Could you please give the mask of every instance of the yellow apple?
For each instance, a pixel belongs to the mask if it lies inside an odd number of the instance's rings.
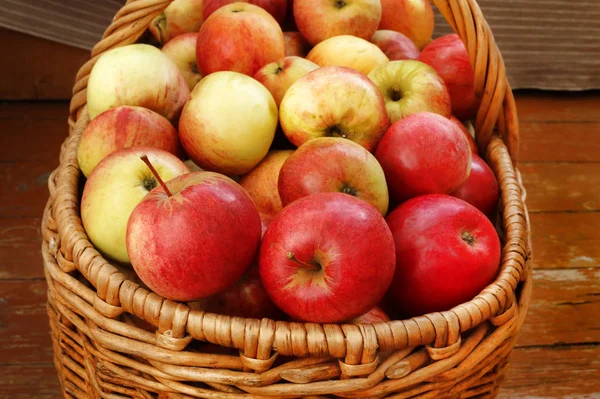
[[[148,147],[130,147],[114,152],[99,163],[86,181],[81,202],[81,218],[86,233],[96,249],[108,257],[119,262],[128,263],[129,259],[126,247],[126,232],[128,220],[131,213],[138,204],[158,183],[152,172],[140,157],[146,154],[161,178],[166,181],[190,171],[187,167],[177,156],[165,151]]]
[[[389,59],[376,45],[365,40],[357,37],[346,35],[332,37],[332,38],[323,41],[315,46],[307,55],[307,59],[321,66],[342,66],[352,68],[367,76],[375,67],[388,63]]]
[[[277,126],[278,116],[277,106],[270,92],[258,81],[246,75],[237,72],[223,71],[210,74],[198,83],[192,93],[191,99],[184,108],[179,123],[179,131],[181,143],[185,151],[195,163],[203,169],[230,175],[240,175],[249,172],[265,157],[273,140]]]
[[[421,50],[430,42],[434,29],[434,13],[429,0],[381,0],[382,15],[378,30],[392,30],[402,33],[412,40],[415,45]]]
[[[186,81],[190,90],[192,90],[202,77],[198,69],[196,56],[197,38],[197,33],[187,33],[175,37],[166,43],[161,49],[163,53],[172,60],[179,69]]]
[[[107,51],[98,59],[91,72],[88,83],[87,94],[88,113],[92,119],[101,113],[113,107],[124,105],[140,106],[154,111],[172,121],[178,117],[183,107],[189,98],[190,93],[187,83],[176,65],[164,54],[158,48],[145,44],[132,44]]]

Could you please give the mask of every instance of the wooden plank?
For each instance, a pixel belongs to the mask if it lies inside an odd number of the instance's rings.
[[[581,123],[577,122],[564,123],[560,122],[553,123],[531,122],[524,122],[520,124],[521,134],[521,141],[519,157],[520,162],[536,161],[579,162],[600,162],[600,122]]]
[[[600,269],[569,269],[567,270],[534,270],[533,276],[534,286],[533,294],[526,321],[521,331],[517,346],[567,344],[600,342],[600,318],[597,317],[600,312]]]
[[[41,245],[42,235],[40,230],[41,218],[13,218],[9,219],[0,219],[0,280],[13,279],[40,279],[44,278],[43,266],[41,255]]]
[[[47,286],[45,280],[5,281],[0,280],[0,328],[3,338],[0,342],[0,353],[2,353],[2,363],[14,364],[48,362],[52,361],[52,347],[49,324],[46,311],[47,293]]]
[[[27,100],[23,101],[0,101],[0,120],[5,119],[16,119],[20,120],[31,119],[43,119],[60,121],[64,121],[66,127],[69,115],[69,102],[65,100],[47,101],[32,101]]]
[[[600,211],[600,163],[521,163],[520,168],[527,193],[527,204],[531,212],[560,212],[583,211]]]
[[[534,253],[534,267],[546,269],[575,268],[591,267],[600,268],[600,217],[600,212],[587,212],[585,213],[543,213],[531,215],[532,244]]]
[[[600,346],[595,345],[580,346],[525,348],[515,349],[512,354],[507,376],[502,386],[498,399],[528,398],[533,399],[550,399],[554,398],[571,399],[600,398]]]
[[[596,92],[580,93],[568,93],[562,92],[558,93],[542,92],[521,92],[517,91],[516,100],[517,109],[520,122],[574,121],[579,122],[600,122],[600,116],[597,111],[600,107],[600,97]]]
[[[19,399],[57,399],[61,397],[59,381],[56,370],[53,363],[48,362],[43,363],[20,365],[14,365],[0,364],[0,397],[4,398]]]
[[[49,195],[47,184],[48,178],[50,174],[58,165],[58,156],[55,160],[39,162],[10,162],[0,163],[0,185],[3,189],[0,192],[0,217],[9,218],[24,218],[40,217],[48,199]]]
[[[38,38],[25,34],[0,28],[0,54],[10,54],[9,59],[0,63],[0,74],[3,78],[0,87],[0,99],[70,99],[77,71],[89,58],[89,52],[65,45]]]

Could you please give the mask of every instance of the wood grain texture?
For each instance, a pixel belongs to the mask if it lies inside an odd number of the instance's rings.
[[[530,212],[584,212],[600,210],[600,163],[556,163],[521,163],[520,168],[524,184],[528,193],[527,202]]]
[[[7,364],[0,363],[0,398],[15,399],[58,399],[60,396],[60,389],[56,371],[53,363],[48,362],[44,363],[34,363],[25,365]]]
[[[520,123],[529,122],[547,122],[552,121],[573,122],[580,123],[593,121],[594,122],[600,122],[600,115],[597,111],[600,107],[600,95],[596,92],[578,93],[527,92],[516,98],[516,104]]]
[[[554,122],[524,122],[520,124],[521,133],[520,162],[600,162],[600,140],[600,122],[591,121],[578,123]]]
[[[45,205],[48,199],[48,191],[47,184],[48,178],[51,173],[58,165],[58,159],[50,161],[36,162],[10,162],[0,163],[0,186],[4,188],[0,193],[0,215],[5,218],[24,218],[41,217]]]
[[[10,62],[3,61],[0,65],[0,76],[2,76],[2,83],[0,87],[0,99],[65,99],[70,98],[75,75],[78,69],[89,57],[90,52],[61,44],[0,28],[0,54],[10,54]],[[5,16],[4,12],[0,12],[0,20]]]
[[[40,229],[41,223],[41,218],[0,218],[0,281],[11,279],[44,279],[43,269],[40,264],[41,254],[41,241],[42,237]]]

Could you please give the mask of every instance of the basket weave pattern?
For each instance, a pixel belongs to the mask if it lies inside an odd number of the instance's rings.
[[[56,365],[65,398],[233,398],[270,397],[425,398],[495,397],[518,332],[524,321],[531,290],[529,222],[525,202],[525,194],[516,165],[518,141],[518,125],[514,100],[506,78],[503,61],[487,24],[475,0],[434,0],[435,5],[466,44],[476,74],[475,89],[481,104],[475,124],[478,145],[497,177],[501,188],[500,215],[503,247],[501,269],[496,281],[471,301],[447,311],[404,320],[368,325],[330,325],[236,318],[202,312],[163,298],[139,286],[131,270],[110,264],[91,245],[84,231],[79,214],[82,175],[77,164],[77,147],[82,133],[89,121],[85,105],[88,76],[98,56],[109,49],[139,41],[151,20],[169,4],[170,0],[130,0],[117,14],[101,41],[94,47],[91,58],[78,73],[71,103],[71,131],[60,152],[60,166],[49,179],[50,197],[44,213],[42,250],[48,287],[48,305]]]

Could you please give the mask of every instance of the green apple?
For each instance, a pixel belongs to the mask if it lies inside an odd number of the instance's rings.
[[[167,181],[177,176],[190,172],[188,168],[177,156],[165,151],[148,147],[128,147],[114,152],[102,160],[91,173],[85,185],[81,202],[81,217],[84,228],[90,240],[98,250],[106,256],[118,262],[129,263],[129,258],[126,247],[126,230],[129,217],[132,211],[138,204],[158,183],[149,167],[141,160],[141,156],[145,154],[150,160],[161,178]]]

